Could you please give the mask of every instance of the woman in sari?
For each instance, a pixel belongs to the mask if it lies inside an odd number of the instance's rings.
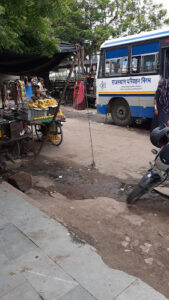
[[[167,123],[169,118],[169,89],[166,80],[160,80],[156,92],[154,100],[154,116],[152,120],[151,129],[151,131],[155,128]]]

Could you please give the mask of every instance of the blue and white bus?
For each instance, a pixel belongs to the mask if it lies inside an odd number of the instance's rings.
[[[130,124],[133,118],[153,118],[153,101],[158,82],[161,77],[169,80],[169,28],[164,28],[166,29],[156,31],[146,32],[136,35],[110,40],[108,40],[102,44],[100,54],[100,59],[97,70],[96,87],[96,96],[97,112],[103,114],[111,113],[112,118],[114,123],[121,126],[125,126]]]

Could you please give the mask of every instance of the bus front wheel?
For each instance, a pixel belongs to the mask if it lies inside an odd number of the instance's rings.
[[[113,103],[111,113],[112,119],[115,124],[121,126],[126,126],[131,124],[131,118],[130,109],[127,103],[123,100],[119,99],[120,100],[117,100]]]

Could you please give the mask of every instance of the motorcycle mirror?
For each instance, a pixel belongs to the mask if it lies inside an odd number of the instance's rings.
[[[158,151],[156,149],[152,149],[151,152],[155,155],[157,155]]]

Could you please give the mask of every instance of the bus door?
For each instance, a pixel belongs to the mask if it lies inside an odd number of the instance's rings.
[[[169,37],[166,37],[166,39],[162,39],[160,42],[161,53],[159,61],[160,67],[160,72],[161,76],[167,80],[169,80]]]
[[[166,79],[167,80],[169,80],[169,48],[163,48],[162,51],[162,77]]]

